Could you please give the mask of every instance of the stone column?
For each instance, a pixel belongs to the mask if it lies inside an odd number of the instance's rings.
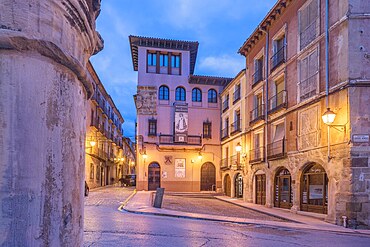
[[[102,40],[95,30],[95,19],[100,11],[100,0],[2,0],[0,4],[0,206],[0,246],[82,246],[83,238],[83,209],[86,99],[91,96],[94,90],[85,73],[85,66],[90,56],[102,48]]]

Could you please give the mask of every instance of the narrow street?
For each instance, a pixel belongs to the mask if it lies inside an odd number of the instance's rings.
[[[84,246],[355,246],[369,246],[370,236],[317,231],[312,231],[261,226],[257,225],[245,225],[198,220],[136,214],[118,211],[119,204],[127,199],[133,191],[133,188],[127,188],[112,187],[100,189],[95,191],[91,191],[89,196],[85,198]]]

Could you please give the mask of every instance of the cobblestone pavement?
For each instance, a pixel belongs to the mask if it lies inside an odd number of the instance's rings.
[[[131,194],[134,188],[127,188],[112,187],[100,189],[95,191],[91,191],[89,196],[85,198],[84,242],[84,246],[89,247],[109,247],[122,246],[129,247],[133,246],[137,247],[156,246],[170,247],[195,246],[216,247],[262,246],[281,247],[304,246],[343,247],[347,246],[368,247],[370,242],[370,236],[347,234],[343,234],[321,231],[290,229],[278,227],[271,227],[255,225],[245,225],[168,217],[137,214],[128,213],[117,210],[121,202],[128,198]]]
[[[207,214],[223,216],[232,217],[254,219],[258,220],[279,221],[285,221],[285,220],[272,216],[253,210],[245,208],[222,201],[217,199],[210,195],[208,196],[198,196],[177,195],[165,194],[163,202],[162,208],[172,210],[185,212]]]

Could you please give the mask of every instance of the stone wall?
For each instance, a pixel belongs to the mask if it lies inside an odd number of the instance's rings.
[[[0,4],[0,173],[0,201],[1,205],[0,218],[0,246],[81,246],[83,235],[83,206],[86,100],[93,92],[92,84],[86,76],[86,64],[91,55],[102,49],[103,42],[95,30],[95,19],[99,12],[100,1],[70,0],[3,0]]]

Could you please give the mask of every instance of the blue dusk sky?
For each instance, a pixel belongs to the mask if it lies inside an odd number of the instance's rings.
[[[275,0],[148,0],[103,0],[101,13],[97,20],[97,29],[105,41],[103,50],[91,58],[92,63],[106,89],[113,99],[125,121],[123,125],[124,135],[134,140],[135,131],[136,109],[134,103],[133,96],[136,92],[137,74],[133,69],[128,36],[132,35],[199,42],[198,54],[195,67],[195,75],[201,75],[235,77],[238,72],[245,67],[244,57],[237,53],[238,50],[276,2]]]

